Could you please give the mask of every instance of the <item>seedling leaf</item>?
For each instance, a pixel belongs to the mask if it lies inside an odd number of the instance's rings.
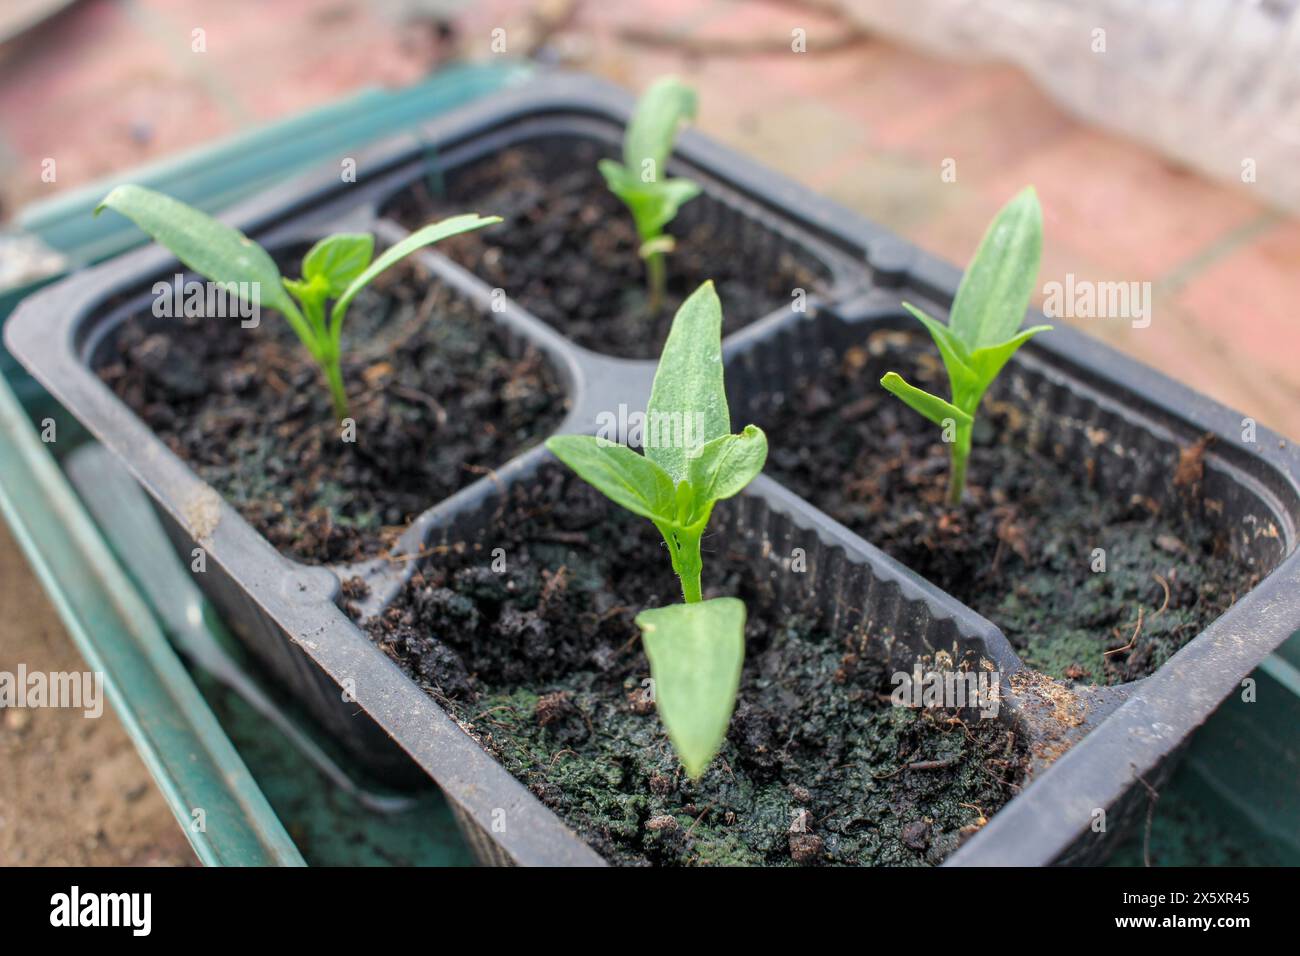
[[[688,477],[690,459],[699,454],[705,444],[730,432],[730,421],[725,392],[721,348],[722,308],[713,283],[709,281],[703,284],[682,304],[675,317],[655,375],[647,411],[645,453],[677,483]]]
[[[697,98],[694,90],[673,76],[665,76],[652,83],[642,95],[624,137],[624,165],[629,172],[637,173],[646,159],[653,160],[654,168],[661,173],[669,155],[679,126],[684,122],[695,117],[697,110]]]
[[[970,367],[970,357],[964,344],[951,331],[947,326],[907,302],[902,302],[903,307],[926,327],[939,350],[949,377],[950,387],[955,402],[960,402],[963,397],[978,387],[976,372]]]
[[[696,97],[692,90],[673,77],[665,77],[653,83],[641,97],[624,136],[622,164],[610,159],[599,160],[598,167],[610,190],[623,201],[632,215],[641,243],[639,253],[646,263],[649,313],[657,313],[666,288],[665,252],[671,250],[671,243],[663,241],[662,229],[675,217],[681,206],[699,194],[701,187],[687,179],[667,177],[665,168],[679,125],[696,114]]]
[[[321,280],[324,284],[326,298],[336,298],[371,264],[375,240],[371,234],[336,234],[320,240],[311,248],[303,259],[302,273],[306,281]]]
[[[951,462],[949,504],[960,503],[971,444],[971,428],[982,397],[1015,351],[1035,334],[1052,328],[1043,324],[1018,332],[1036,281],[1041,254],[1042,232],[1041,211],[1032,187],[1025,188],[996,215],[962,279],[952,308],[950,325],[945,325],[906,301],[902,306],[926,327],[939,350],[950,380],[951,403],[909,384],[893,371],[881,378],[881,385],[931,421],[944,427],[949,419],[956,425],[954,434],[944,436],[950,443]]]
[[[710,503],[735,496],[760,473],[765,463],[768,447],[766,436],[761,429],[751,424],[746,426],[741,434],[727,434],[708,442],[703,448],[699,456],[689,461],[688,470],[696,498]]]
[[[500,222],[502,218],[495,216],[483,217],[476,214],[466,214],[448,218],[440,222],[427,225],[389,248],[349,284],[336,300],[331,313],[331,334],[336,342],[343,318],[353,298],[373,280],[403,259],[422,248],[447,238]]]
[[[1004,342],[1014,334],[1023,320],[1036,284],[1042,246],[1042,213],[1033,187],[1027,187],[1001,209],[988,228],[960,283],[951,313],[950,329],[971,351]]]
[[[742,601],[729,596],[690,604],[675,605],[642,611],[636,618],[650,664],[657,709],[686,772],[693,779],[699,778],[721,746],[733,711],[743,664],[746,609]]]
[[[736,494],[761,471],[767,455],[767,438],[759,428],[748,425],[740,435],[731,435],[721,364],[721,307],[711,283],[705,283],[679,308],[655,376],[643,438],[645,457],[601,438],[561,435],[547,440],[548,449],[592,485],[629,511],[652,520],[664,539],[687,604],[700,601],[702,563],[700,543],[716,501]]]
[[[651,520],[673,521],[675,517],[676,493],[671,478],[655,463],[624,445],[614,444],[587,435],[562,435],[547,439],[547,448],[584,480],[628,511]]]
[[[602,168],[610,189],[626,204],[633,215],[639,237],[642,241],[641,254],[643,258],[665,251],[659,242],[663,228],[674,219],[680,207],[700,193],[700,187],[690,180],[676,178],[645,184],[634,179],[630,184],[626,175],[612,177],[607,169]]]
[[[985,387],[993,382],[1006,363],[1023,344],[1038,333],[1053,330],[1051,325],[1037,325],[1023,331],[1005,342],[978,349],[971,353],[971,364],[980,382],[985,383]]]
[[[752,424],[739,435],[731,434],[721,365],[721,305],[711,283],[704,283],[678,310],[655,376],[645,430],[645,457],[626,447],[588,436],[556,436],[547,440],[547,448],[586,481],[631,512],[650,519],[662,535],[686,604],[643,611],[637,618],[651,665],[659,712],[687,772],[698,778],[721,745],[735,702],[744,650],[745,605],[732,597],[703,601],[701,541],[716,501],[738,494],[762,469],[767,454],[767,436]]]
[[[934,423],[943,426],[948,419],[957,424],[969,425],[972,421],[971,416],[956,406],[937,396],[909,384],[898,373],[890,371],[881,380],[881,385],[901,399],[908,405]]]
[[[115,210],[133,221],[139,228],[168,249],[188,268],[217,283],[252,283],[261,304],[273,308],[301,323],[301,314],[283,287],[279,270],[272,258],[262,248],[239,231],[194,208],[160,193],[138,185],[124,184],[114,188],[95,209],[95,216],[107,208]]]
[[[340,340],[343,319],[354,296],[379,274],[417,249],[446,237],[501,221],[498,217],[460,216],[427,226],[386,251],[377,262],[372,262],[374,238],[365,234],[338,234],[321,240],[303,257],[303,279],[284,279],[269,254],[242,233],[183,203],[143,187],[127,184],[113,189],[95,210],[95,215],[110,207],[133,220],[141,229],[174,253],[186,266],[218,284],[251,283],[259,303],[281,311],[325,376],[337,418],[347,417],[347,399],[340,363]],[[327,323],[324,303],[334,297],[334,308]]]

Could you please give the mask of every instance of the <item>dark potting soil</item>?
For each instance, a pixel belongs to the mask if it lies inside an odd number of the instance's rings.
[[[1116,684],[1149,675],[1256,583],[1258,576],[1230,553],[1226,538],[1207,516],[1199,494],[1199,447],[1167,463],[1170,492],[1161,503],[1146,497],[1109,495],[1091,482],[1095,461],[1058,461],[1026,443],[1027,415],[995,386],[985,399],[975,431],[965,501],[955,509],[945,504],[950,457],[939,430],[878,386],[881,375],[891,369],[936,394],[948,395],[947,376],[928,338],[902,332],[877,332],[861,347],[822,353],[816,367],[780,391],[758,396],[749,414],[772,437],[766,472],[865,538],[997,624],[1028,665],[1054,677],[1094,684]],[[1104,549],[1105,573],[1094,572],[1095,549]]]
[[[515,146],[448,176],[446,199],[421,182],[404,193],[386,211],[412,230],[450,213],[471,210],[504,217],[505,223],[441,243],[439,249],[578,344],[604,354],[637,359],[657,359],[679,304],[706,280],[715,281],[724,310],[724,334],[729,334],[792,302],[793,289],[812,292],[821,285],[820,268],[786,250],[770,252],[765,248],[780,241],[755,223],[700,217],[691,205],[717,202],[706,195],[692,200],[667,229],[678,245],[667,257],[667,291],[660,310],[648,315],[644,261],[638,257],[639,241],[628,209],[608,189],[595,164],[609,152],[594,142],[566,136],[553,149],[564,150],[562,167],[556,169],[556,154],[539,145]]]
[[[512,488],[510,504],[482,535],[438,549],[445,553],[413,577],[392,607],[365,625],[370,636],[500,762],[610,862],[621,864],[936,864],[1014,795],[1022,778],[1023,752],[1014,735],[999,721],[890,705],[891,677],[870,649],[880,638],[864,632],[831,633],[815,611],[786,612],[770,592],[765,563],[745,556],[723,532],[706,541],[705,596],[737,595],[747,603],[746,656],[737,709],[721,753],[697,783],[685,778],[643,684],[650,674],[633,617],[639,610],[682,600],[654,527],[619,510],[578,480],[546,468],[535,483]],[[504,549],[505,569],[491,569],[496,548]]]
[[[237,318],[155,318],[147,313],[125,321],[112,356],[98,370],[101,377],[169,446],[284,554],[312,563],[351,562],[385,552],[413,517],[547,436],[561,421],[567,401],[555,372],[535,348],[513,348],[502,331],[466,302],[409,265],[381,277],[354,301],[343,328],[343,376],[355,425],[355,442],[345,442],[320,371],[283,318],[267,311],[256,329],[242,329]]]

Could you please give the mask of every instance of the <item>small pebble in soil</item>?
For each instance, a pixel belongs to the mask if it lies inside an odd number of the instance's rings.
[[[1162,534],[1155,537],[1155,542],[1160,549],[1171,554],[1180,554],[1186,550],[1185,544],[1177,537],[1171,534]]]
[[[655,702],[645,688],[638,686],[627,692],[628,706],[632,713],[643,716],[655,712]]]
[[[905,845],[920,852],[926,850],[929,844],[930,825],[922,820],[916,820],[905,825],[902,831],[901,838]]]
[[[341,592],[344,597],[351,600],[358,600],[362,599],[368,595],[370,591],[368,584],[359,576],[354,575],[342,581],[341,586]]]
[[[790,833],[789,838],[789,846],[791,858],[800,865],[807,865],[817,862],[822,855],[824,843],[820,837],[809,833]]]
[[[553,693],[539,696],[535,709],[535,716],[539,725],[543,727],[547,726],[562,718],[572,712],[572,705],[569,700],[569,694],[565,691],[558,691]]]

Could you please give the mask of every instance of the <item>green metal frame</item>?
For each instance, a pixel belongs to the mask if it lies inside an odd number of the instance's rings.
[[[49,414],[59,422],[59,452],[69,451],[82,438],[49,395],[4,353],[0,355],[0,510],[90,668],[104,672],[107,696],[201,862],[208,865],[305,865],[304,857],[287,832],[268,795],[321,862],[469,863],[441,797],[432,790],[420,796],[412,812],[388,817],[370,815],[322,786],[309,765],[263,726],[242,703],[202,673],[190,673],[165,636],[154,613],[119,562],[32,423]],[[142,233],[120,217],[91,217],[91,210],[114,183],[127,180],[148,185],[214,212],[308,167],[388,135],[405,132],[438,113],[529,75],[526,66],[510,65],[451,68],[414,87],[392,92],[371,90],[331,105],[25,208],[16,225],[65,255],[72,265],[90,264],[142,243]],[[56,275],[0,295],[0,324],[26,295],[61,277]],[[232,742],[234,736],[262,778],[257,780]],[[204,810],[204,828],[196,826],[194,809]]]
[[[121,569],[6,382],[0,380],[0,508],[71,636],[92,670],[104,672],[107,696],[202,863],[210,865],[303,865],[303,859],[167,641],[150,611]],[[194,810],[203,810],[203,829],[198,828]]]

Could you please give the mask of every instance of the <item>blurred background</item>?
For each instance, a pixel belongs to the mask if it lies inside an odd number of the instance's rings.
[[[996,209],[1024,183],[1038,187],[1046,221],[1042,281],[1077,279],[1151,283],[1150,325],[1115,319],[1077,319],[1087,331],[1293,439],[1300,435],[1300,331],[1294,305],[1300,290],[1300,23],[1294,0],[1081,2],[945,0],[656,0],[652,3],[413,0],[5,0],[0,21],[0,293],[77,263],[69,250],[33,238],[34,224],[55,221],[60,198],[113,174],[227,140],[370,91],[411,89],[444,66],[524,60],[588,71],[638,91],[660,73],[678,73],[700,92],[698,128],[947,259],[964,263]],[[120,726],[57,710],[7,710],[0,726],[0,863],[186,863],[193,854]],[[77,669],[79,658],[5,527],[0,527],[0,668]],[[297,166],[334,159],[304,150],[284,160]],[[310,123],[344,121],[327,110]]]

